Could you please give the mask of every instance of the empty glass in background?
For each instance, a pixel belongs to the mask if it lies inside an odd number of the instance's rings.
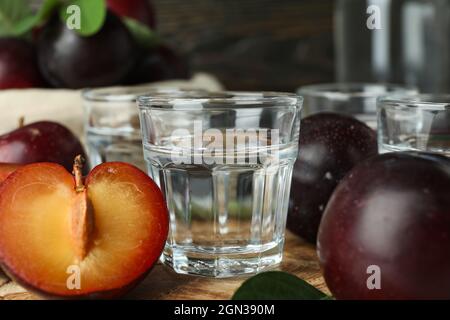
[[[415,96],[394,96],[380,97],[378,100],[378,135],[379,153],[398,151],[423,151],[443,154],[450,157],[450,95],[417,95]]]
[[[397,83],[417,86],[421,92],[434,93],[447,93],[450,89],[450,1],[446,0],[337,0],[335,6],[334,30],[336,59],[336,75],[339,82],[372,82]]]
[[[299,125],[301,98],[293,94],[275,93],[238,93],[234,92],[216,93],[181,92],[176,95],[152,95],[139,98],[139,105],[145,157],[150,174],[164,192],[170,214],[170,232],[161,260],[179,273],[192,274],[215,277],[226,277],[254,273],[275,267],[281,262],[292,172],[298,149]],[[175,156],[179,154],[186,156],[183,161]],[[212,140],[218,143],[213,147]]]
[[[393,94],[417,94],[417,89],[413,87],[409,87],[390,84],[352,83],[330,83],[328,84],[320,84],[303,86],[298,89],[298,94],[304,97],[303,117],[320,112],[332,112],[346,114],[354,117],[364,122],[372,128],[376,128],[377,121],[376,114],[376,100],[380,95]]]
[[[137,87],[132,89],[125,88],[88,89],[83,92],[84,107],[85,113],[85,133],[89,159],[91,168],[103,162],[118,161],[128,162],[136,166],[145,171],[145,162],[143,158],[142,143],[140,128],[138,111],[136,105],[137,96],[145,93],[149,91],[149,87]]]

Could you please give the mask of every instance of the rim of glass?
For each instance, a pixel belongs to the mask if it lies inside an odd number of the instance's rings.
[[[407,95],[410,94],[418,94],[418,89],[413,86],[389,83],[349,82],[343,82],[341,83],[338,82],[334,83],[327,83],[307,85],[298,88],[297,93],[304,96],[319,97],[330,99],[366,98],[377,98],[379,95],[393,93],[399,93]]]
[[[132,87],[120,87],[98,88],[89,88],[82,90],[82,96],[84,100],[92,102],[136,102],[139,96],[154,93],[160,93],[167,94],[179,92],[183,90],[175,87],[173,88],[170,87],[166,88],[160,87],[160,88],[148,86],[134,86]]]
[[[388,95],[380,96],[377,100],[377,106],[387,106],[398,107],[398,106],[410,108],[418,108],[432,110],[450,110],[450,94],[418,94],[414,95]]]
[[[221,108],[237,108],[280,107],[296,106],[300,108],[303,101],[302,97],[295,93],[268,91],[223,91],[219,92],[202,90],[179,90],[166,93],[157,92],[157,93],[139,96],[137,100],[140,109],[154,108],[163,109],[175,109],[179,106],[184,110],[196,110],[204,108],[214,109]]]

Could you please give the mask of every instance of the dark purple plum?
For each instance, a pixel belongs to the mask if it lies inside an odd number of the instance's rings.
[[[316,242],[318,228],[323,212],[332,193],[340,181],[356,164],[369,157],[377,154],[377,141],[375,132],[363,123],[351,117],[332,113],[320,113],[302,119],[300,128],[300,138],[298,158],[294,168],[287,224],[287,228],[311,243]]]
[[[44,87],[44,82],[38,68],[35,50],[32,44],[22,39],[10,38],[0,38],[0,89],[26,88],[37,87]]]
[[[81,155],[86,158],[85,152],[78,138],[68,129],[64,126],[54,122],[46,121],[40,121],[23,126],[9,133],[0,136],[0,162],[7,163],[22,164],[26,164],[38,162],[53,162],[64,166],[67,170],[72,171],[73,163],[74,159],[77,155]],[[90,168],[85,168],[86,172]]]
[[[135,84],[152,82],[173,79],[185,79],[189,77],[190,73],[186,61],[172,49],[166,45],[162,45],[154,48],[141,50],[140,54],[138,58],[138,62],[135,67],[127,78],[126,84]]]
[[[450,159],[440,155],[423,153],[387,153],[367,160],[358,165],[342,180],[329,202],[321,222],[318,239],[318,253],[327,285],[337,299],[450,299]],[[379,286],[369,290],[367,283],[369,276],[376,275],[373,270],[368,273],[369,265],[378,268]]]
[[[77,88],[106,86],[119,84],[136,64],[136,49],[134,41],[131,35],[120,19],[108,12],[103,28],[94,35],[87,37],[80,36],[73,30],[68,29],[64,23],[55,15],[39,34],[38,43],[38,56],[39,66],[45,78],[55,87]]]

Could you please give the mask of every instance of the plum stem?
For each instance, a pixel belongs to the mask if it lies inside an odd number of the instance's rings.
[[[25,118],[24,116],[20,116],[18,122],[18,128],[20,128],[24,127],[25,123]]]
[[[85,189],[83,182],[82,170],[84,165],[84,159],[81,155],[77,155],[75,158],[73,168],[73,172],[75,179],[75,188],[76,192],[83,192]]]

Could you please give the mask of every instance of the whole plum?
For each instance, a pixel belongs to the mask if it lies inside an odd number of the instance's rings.
[[[340,181],[356,164],[369,157],[377,154],[377,141],[375,132],[365,124],[351,117],[332,113],[320,113],[302,119],[301,126],[298,158],[294,168],[287,225],[289,229],[309,242],[315,243],[319,225],[323,212],[332,193]]]
[[[86,37],[81,35],[70,29],[56,16],[52,18],[39,34],[38,43],[38,56],[39,66],[46,80],[55,87],[61,87],[77,89],[87,87],[95,87],[115,85],[120,83],[128,74],[135,65],[136,61],[136,49],[134,41],[130,33],[120,19],[108,12],[104,25],[96,34]]]
[[[403,153],[399,152],[380,155],[367,160],[355,167],[340,183],[329,202],[321,222],[318,239],[318,253],[327,285],[337,299],[450,299],[450,159],[439,155],[423,153]]]
[[[14,38],[0,38],[0,89],[4,89],[41,87],[45,86],[43,79],[39,71],[34,47],[28,42],[26,40]]]

